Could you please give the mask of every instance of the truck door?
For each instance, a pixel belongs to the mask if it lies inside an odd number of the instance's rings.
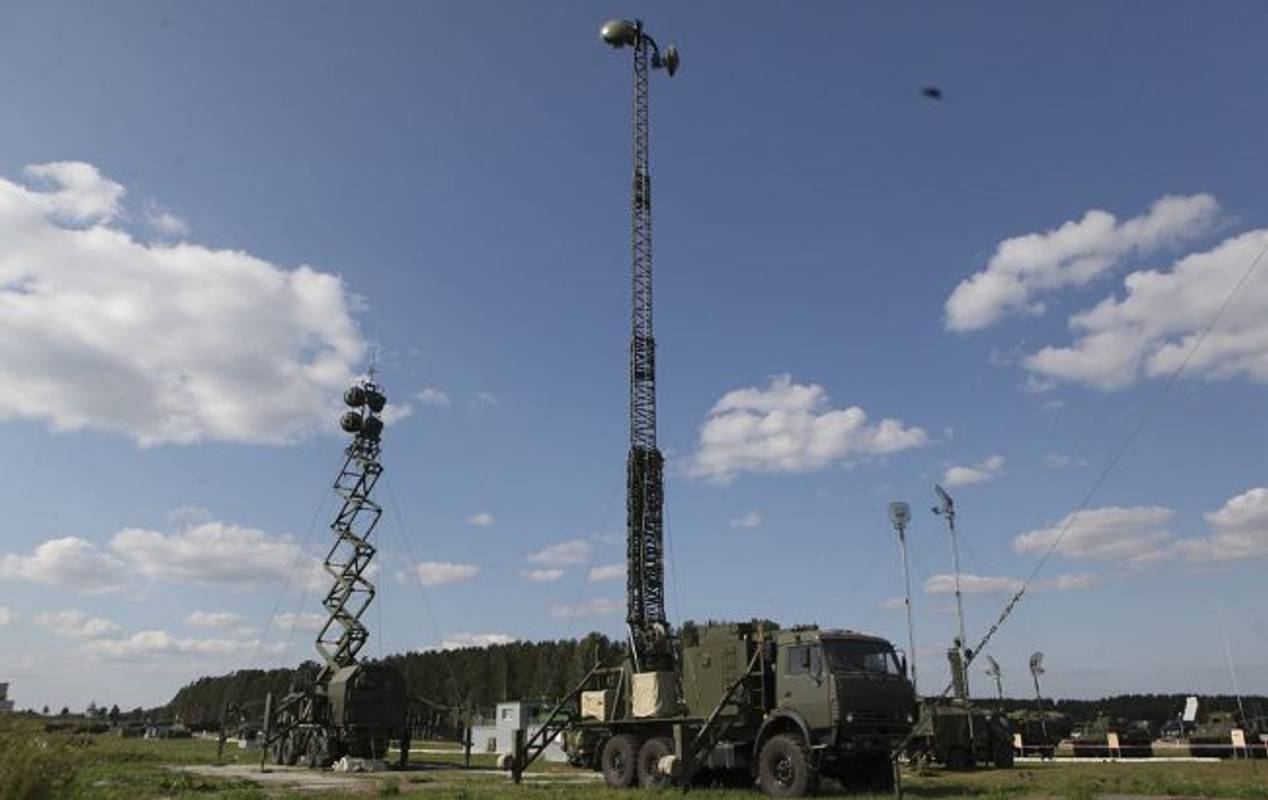
[[[779,707],[797,711],[812,730],[829,728],[832,723],[830,703],[830,675],[825,671],[821,648],[817,642],[793,644],[786,646],[780,654],[777,693]]]

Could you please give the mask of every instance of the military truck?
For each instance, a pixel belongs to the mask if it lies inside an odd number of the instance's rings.
[[[1072,734],[1074,725],[1069,716],[1060,712],[1025,709],[1012,712],[1008,716],[1013,732],[1022,734],[1022,755],[1039,757],[1049,759],[1053,758],[1058,744]]]
[[[926,698],[921,701],[918,719],[906,748],[906,754],[912,763],[940,763],[953,770],[965,770],[981,764],[990,764],[998,768],[1011,768],[1014,764],[1014,751],[1012,726],[1006,716],[979,706],[971,706],[956,698]],[[970,713],[972,718],[971,734],[969,722]]]
[[[404,676],[393,666],[374,663],[358,663],[339,669],[325,686],[304,687],[284,697],[272,722],[280,734],[270,742],[268,755],[279,765],[302,763],[310,767],[326,767],[345,755],[381,760],[385,757],[390,740],[400,740],[402,753],[409,753],[408,703]]]
[[[906,664],[887,640],[851,631],[804,626],[780,631],[757,623],[684,626],[678,641],[678,671],[637,673],[630,663],[593,672],[580,696],[580,719],[570,725],[563,741],[571,765],[601,770],[607,785],[616,788],[706,784],[751,785],[756,781],[767,794],[776,797],[799,797],[815,791],[822,776],[835,778],[852,787],[888,792],[894,780],[892,753],[910,732],[916,710],[913,688],[906,676]]]

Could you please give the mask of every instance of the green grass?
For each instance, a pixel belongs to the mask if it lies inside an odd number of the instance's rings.
[[[214,764],[217,743],[201,739],[156,741],[44,731],[38,720],[11,717],[0,721],[0,800],[158,800],[272,800],[276,798],[362,798],[378,796],[411,796],[450,800],[556,800],[630,800],[646,795],[608,789],[600,784],[525,783],[517,787],[503,774],[489,774],[496,757],[485,753],[472,753],[472,771],[462,770],[462,751],[413,754],[410,762],[422,770],[374,775],[370,780],[351,782],[347,791],[301,793],[223,777],[205,776],[172,769],[177,766]],[[922,774],[904,774],[904,794],[914,800],[953,800],[957,798],[988,798],[1059,797],[1084,800],[1103,795],[1131,795],[1236,798],[1247,800],[1268,800],[1268,762],[1227,761],[1218,763],[1136,764],[1020,765],[1015,769],[954,773],[935,770]],[[707,800],[758,800],[756,789],[693,789],[691,797]],[[224,751],[227,764],[258,765],[259,751],[242,751],[229,744]],[[578,772],[562,765],[539,761],[532,771],[540,777],[567,777]],[[823,795],[844,796],[835,784],[825,783]]]

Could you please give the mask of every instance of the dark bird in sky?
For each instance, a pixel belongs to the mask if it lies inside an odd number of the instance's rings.
[[[934,86],[926,86],[921,90],[921,94],[925,97],[930,99],[939,100],[943,98],[942,90],[938,87]]]

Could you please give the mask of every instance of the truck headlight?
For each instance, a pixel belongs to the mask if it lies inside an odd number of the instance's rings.
[[[854,722],[854,715],[852,711],[848,711],[845,715],[845,720],[846,724]]]
[[[909,724],[913,724],[914,722],[914,717],[913,715],[910,711],[906,716],[906,720]]]

